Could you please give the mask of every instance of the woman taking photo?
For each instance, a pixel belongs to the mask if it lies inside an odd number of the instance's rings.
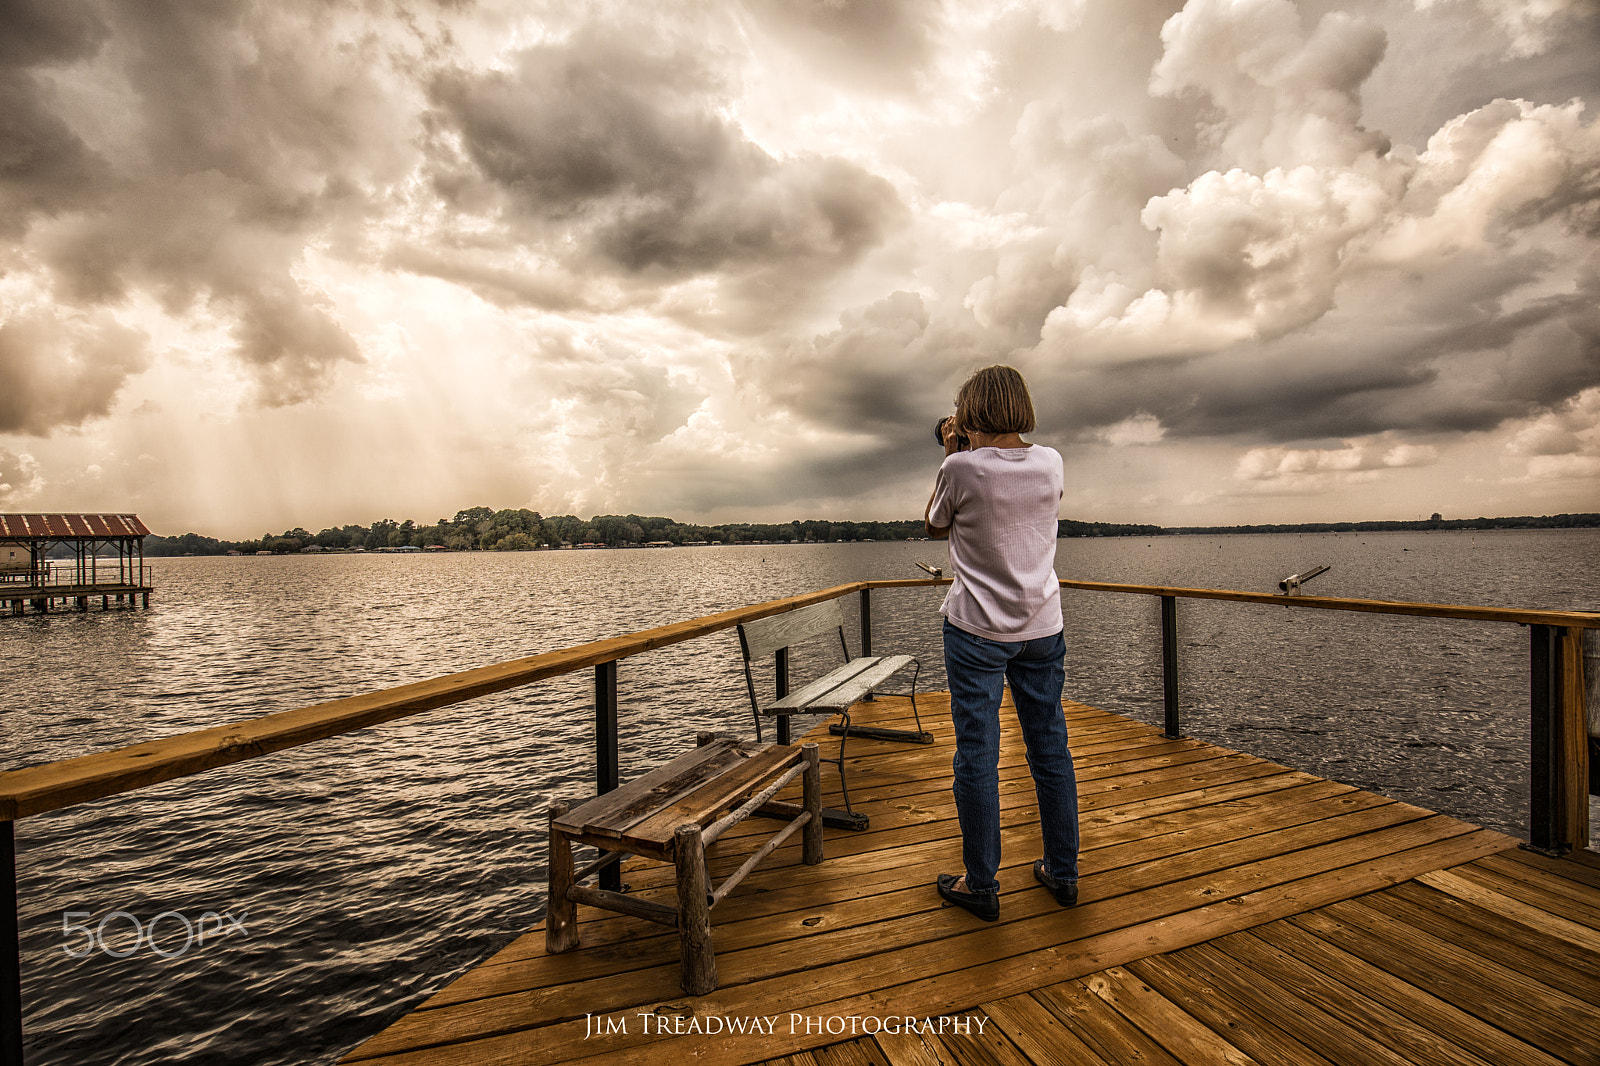
[[[1076,780],[1061,701],[1065,652],[1059,582],[1053,568],[1064,467],[1058,452],[1020,439],[1035,428],[1034,410],[1022,375],[1009,366],[991,366],[975,373],[958,391],[955,415],[940,426],[946,452],[924,517],[929,537],[948,540],[953,582],[942,606],[945,659],[957,745],[953,765],[953,792],[963,839],[964,875],[941,874],[936,885],[942,898],[992,922],[999,914],[997,873],[1001,858],[998,763],[1000,743],[999,713],[1005,682],[1009,682],[1039,805],[1044,855],[1033,864],[1033,875],[1063,907],[1076,904],[1079,842]]]

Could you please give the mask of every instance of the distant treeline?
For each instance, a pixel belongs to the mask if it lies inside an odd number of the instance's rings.
[[[585,520],[571,515],[544,516],[534,510],[473,507],[430,525],[384,519],[367,526],[349,525],[312,532],[299,528],[250,540],[226,541],[189,533],[174,537],[149,536],[145,543],[145,556],[216,555],[236,551],[251,555],[258,552],[290,553],[312,548],[333,551],[442,547],[458,550],[516,551],[588,544],[621,547],[655,544],[730,544],[772,542],[900,541],[925,535],[922,520],[895,522],[846,522],[813,520],[774,524],[739,523],[711,526],[682,523],[663,517],[602,515]]]
[[[145,540],[145,556],[204,555],[268,552],[279,554],[315,549],[334,551],[443,547],[458,550],[527,550],[589,544],[622,547],[657,544],[824,543],[846,541],[901,541],[925,536],[922,520],[890,522],[847,522],[812,520],[773,524],[739,523],[710,526],[680,523],[670,518],[604,515],[585,520],[569,515],[543,516],[536,511],[473,507],[430,525],[382,518],[368,526],[350,525],[313,532],[298,528],[252,540],[226,541],[189,533],[174,537],[150,536]],[[1384,531],[1600,527],[1600,513],[1526,517],[1194,527],[1181,527],[1060,520],[1059,537],[1092,537],[1305,532],[1373,532]]]
[[[1377,521],[1297,524],[1270,524],[1218,527],[1169,527],[1163,531],[1168,534],[1234,534],[1298,532],[1305,533],[1455,530],[1588,528],[1600,526],[1600,513],[1580,513],[1549,516],[1532,516],[1444,520],[1438,516],[1427,520],[1401,521]]]

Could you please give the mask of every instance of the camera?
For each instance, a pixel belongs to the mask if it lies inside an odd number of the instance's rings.
[[[948,416],[938,420],[935,425],[934,434],[936,442],[942,447],[944,446],[944,425],[954,416]],[[970,439],[964,434],[957,434],[957,450],[968,450],[970,446]]]

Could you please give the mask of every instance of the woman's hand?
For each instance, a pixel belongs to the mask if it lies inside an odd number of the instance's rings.
[[[946,456],[962,450],[960,442],[961,434],[955,423],[956,419],[952,416],[945,419],[941,424],[941,428]]]

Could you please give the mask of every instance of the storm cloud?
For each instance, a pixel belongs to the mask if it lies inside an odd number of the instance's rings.
[[[1203,138],[1212,168],[1144,205],[1138,217],[1155,238],[1154,255],[1131,270],[1083,269],[1071,295],[1050,314],[1029,356],[1071,394],[1069,418],[1104,425],[1146,411],[1172,436],[1230,436],[1312,440],[1384,433],[1485,431],[1560,403],[1600,381],[1600,353],[1584,323],[1593,310],[1592,266],[1600,188],[1600,133],[1580,101],[1546,104],[1499,99],[1448,122],[1418,151],[1361,127],[1359,89],[1384,53],[1382,32],[1336,11],[1309,28],[1287,0],[1255,0],[1249,4],[1191,3],[1162,29],[1166,51],[1151,76],[1155,93],[1199,92],[1214,109]],[[1239,49],[1243,19],[1253,26],[1251,47]]]
[[[104,0],[20,0],[0,7],[0,475],[8,508],[106,509],[137,504],[159,523],[240,522],[217,535],[479,504],[717,519],[915,516],[937,457],[928,429],[973,368],[1010,361],[1032,381],[1042,439],[1068,455],[1071,517],[1187,523],[1402,515],[1425,490],[1441,509],[1592,510],[1600,387],[1599,10],[1593,0],[1127,0],[739,2],[682,6],[249,2],[122,4]]]
[[[108,313],[57,316],[44,310],[12,317],[0,326],[0,433],[44,435],[57,426],[77,426],[91,418],[107,415],[126,378],[147,365],[146,338]]]
[[[754,143],[718,111],[727,91],[688,41],[669,51],[652,50],[600,28],[517,54],[512,72],[445,70],[429,86],[433,185],[447,201],[464,211],[485,210],[505,225],[507,240],[576,274],[606,273],[653,302],[660,286],[698,277],[713,278],[739,301],[783,305],[881,242],[906,213],[891,183],[846,160],[809,153],[779,160]]]

